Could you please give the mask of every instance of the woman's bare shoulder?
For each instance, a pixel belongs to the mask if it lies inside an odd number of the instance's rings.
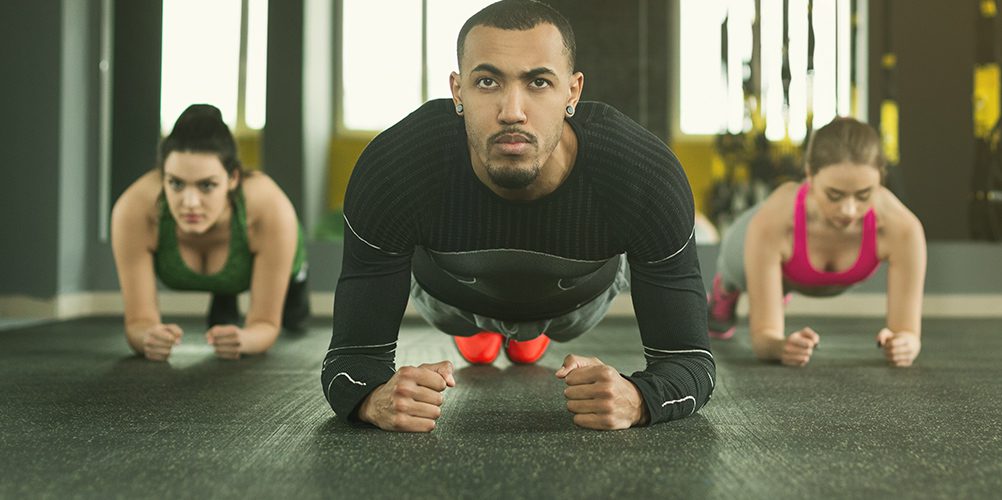
[[[160,206],[158,202],[162,192],[161,174],[156,170],[152,170],[142,176],[126,189],[114,204],[111,215],[112,223],[111,229],[113,242],[129,242],[152,250],[156,249],[160,211]]]
[[[792,215],[796,198],[800,183],[794,182],[786,182],[777,187],[762,203],[753,220],[754,225],[761,229],[767,229],[771,232],[782,233],[792,224],[793,219]]]
[[[156,170],[151,170],[139,178],[125,190],[115,203],[113,210],[113,216],[126,217],[132,220],[141,219],[156,221],[159,214],[157,203],[162,193],[161,174]]]
[[[248,224],[256,226],[258,222],[271,220],[276,221],[286,220],[291,222],[297,220],[294,207],[282,189],[268,176],[260,171],[245,176],[242,186],[247,212]]]
[[[242,184],[245,201],[249,211],[272,210],[288,201],[288,199],[284,192],[272,178],[262,172],[253,172],[245,175]]]
[[[882,185],[874,202],[875,210],[877,214],[880,230],[891,236],[893,241],[924,234],[921,222],[915,214],[892,192]]]
[[[789,181],[781,184],[774,189],[767,199],[767,202],[786,203],[793,203],[802,184],[799,182]]]

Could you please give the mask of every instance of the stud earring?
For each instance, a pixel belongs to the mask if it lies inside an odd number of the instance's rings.
[[[572,117],[575,113],[575,109],[572,105],[568,105],[565,110],[566,113],[568,117]]]
[[[462,115],[464,111],[464,107],[462,103],[458,103],[455,107],[455,110],[458,115]]]

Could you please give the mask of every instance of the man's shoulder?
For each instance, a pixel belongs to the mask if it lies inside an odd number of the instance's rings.
[[[599,102],[583,102],[579,107],[581,117],[577,123],[584,136],[583,142],[591,161],[597,168],[596,174],[621,179],[639,176],[648,180],[640,184],[648,185],[657,178],[666,176],[674,181],[680,174],[684,176],[679,160],[664,141],[612,106]],[[576,112],[575,119],[580,115]]]
[[[598,189],[599,195],[607,200],[609,209],[617,210],[632,217],[648,217],[691,210],[692,196],[687,177],[678,158],[662,140],[611,105],[598,102],[587,102],[579,106],[581,120],[577,122],[584,135],[582,146],[585,152],[585,168]]]
[[[610,127],[624,127],[646,131],[640,124],[623,112],[614,106],[600,101],[580,101],[575,112],[575,119],[586,126],[603,128]]]
[[[426,150],[438,146],[450,146],[455,139],[457,132],[463,130],[461,121],[452,109],[451,101],[447,99],[435,99],[425,103],[392,126],[381,132],[371,141],[367,149],[376,150],[384,147],[397,151],[406,150],[410,148],[418,148]]]
[[[408,217],[419,211],[420,207],[433,201],[448,170],[447,165],[454,160],[458,134],[463,133],[463,123],[459,123],[449,100],[428,101],[394,125],[376,136],[365,148],[353,168],[345,195],[345,215],[351,214],[355,228],[372,237],[372,227],[382,224],[389,218]],[[395,200],[388,205],[385,200]]]
[[[454,113],[450,113],[451,101],[443,99],[429,101],[371,140],[362,153],[355,167],[355,171],[360,173],[373,172],[383,175],[386,169],[393,170],[421,168],[426,169],[433,169],[448,156],[448,152],[456,146],[458,134],[463,133],[463,126]]]
[[[432,99],[424,103],[406,117],[401,121],[418,121],[429,120],[453,123],[458,119],[458,115],[456,115],[452,100],[447,98],[439,98],[437,99]]]
[[[580,101],[575,111],[575,120],[585,126],[601,126],[623,121],[633,121],[613,106],[603,102],[597,101]]]
[[[580,102],[575,117],[575,122],[586,137],[586,141],[599,145],[602,151],[620,158],[646,157],[659,162],[667,160],[672,163],[678,162],[662,138],[658,137],[631,118],[611,105],[596,101]]]
[[[379,135],[384,136],[403,133],[414,134],[426,133],[430,130],[455,129],[460,118],[455,113],[450,99],[434,99],[426,102]]]

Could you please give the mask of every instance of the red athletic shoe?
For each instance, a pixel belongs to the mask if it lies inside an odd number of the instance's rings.
[[[485,331],[469,337],[454,336],[453,338],[458,350],[464,359],[472,364],[486,365],[492,363],[497,357],[500,351],[502,344],[502,335],[498,333]]]
[[[509,342],[506,348],[506,354],[509,360],[518,364],[531,364],[537,362],[544,354],[551,340],[545,334],[541,334],[536,338],[532,340],[519,342],[513,340]]]

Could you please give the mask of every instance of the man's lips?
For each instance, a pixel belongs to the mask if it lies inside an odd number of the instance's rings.
[[[496,138],[495,142],[500,144],[519,143],[528,143],[531,141],[526,137],[519,134],[506,134]]]
[[[521,155],[526,153],[533,143],[532,139],[528,136],[516,133],[500,134],[493,140],[494,146],[500,149],[501,153],[507,155]]]
[[[527,153],[530,147],[530,144],[526,142],[516,142],[500,143],[500,142],[495,144],[503,155],[521,155]]]

